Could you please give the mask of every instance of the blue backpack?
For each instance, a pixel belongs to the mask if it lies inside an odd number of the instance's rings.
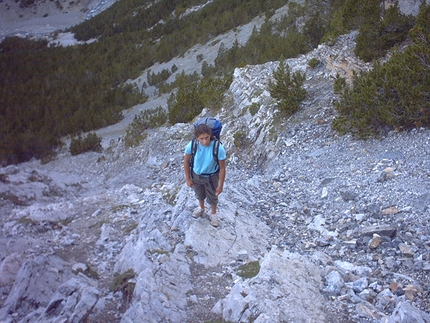
[[[220,140],[220,135],[222,128],[222,123],[217,119],[213,117],[205,117],[207,118],[202,118],[197,121],[194,125],[194,127],[196,127],[201,124],[205,124],[209,126],[212,130],[212,135],[218,140]]]
[[[222,128],[222,124],[218,119],[211,117],[205,117],[207,118],[202,118],[197,121],[194,125],[194,127],[196,127],[201,124],[205,124],[209,126],[212,130],[212,135],[215,137],[213,149],[213,156],[217,164],[219,164],[218,155],[219,146],[220,142],[220,135]],[[197,150],[198,141],[195,137],[192,140],[192,149],[190,163],[189,162],[192,171],[193,167],[194,157]],[[201,174],[204,175],[213,175],[211,174]]]

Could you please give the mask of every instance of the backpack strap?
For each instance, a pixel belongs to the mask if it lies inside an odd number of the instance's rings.
[[[196,138],[194,138],[192,139],[191,148],[191,158],[189,164],[190,165],[191,173],[192,175],[194,163],[194,158],[197,150],[197,146],[198,142]]]
[[[216,139],[214,141],[213,152],[213,156],[217,164],[218,165],[219,165],[219,161],[218,156],[220,141]]]

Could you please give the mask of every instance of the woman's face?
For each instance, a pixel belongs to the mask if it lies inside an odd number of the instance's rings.
[[[202,134],[198,136],[197,139],[203,147],[204,146],[209,146],[211,142],[211,136],[208,134]]]

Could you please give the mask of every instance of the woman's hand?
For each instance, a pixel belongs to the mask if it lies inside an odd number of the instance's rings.
[[[186,181],[187,186],[189,187],[193,187],[193,181],[191,179],[187,178]]]
[[[216,189],[215,194],[217,196],[222,193],[223,189],[223,186],[219,185]]]

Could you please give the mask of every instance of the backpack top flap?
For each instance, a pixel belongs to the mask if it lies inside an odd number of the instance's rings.
[[[220,135],[222,128],[222,123],[217,119],[213,117],[206,117],[198,120],[194,125],[195,126],[199,125],[200,124],[205,124],[209,126],[212,130],[212,135],[216,137],[218,139],[220,139]]]

